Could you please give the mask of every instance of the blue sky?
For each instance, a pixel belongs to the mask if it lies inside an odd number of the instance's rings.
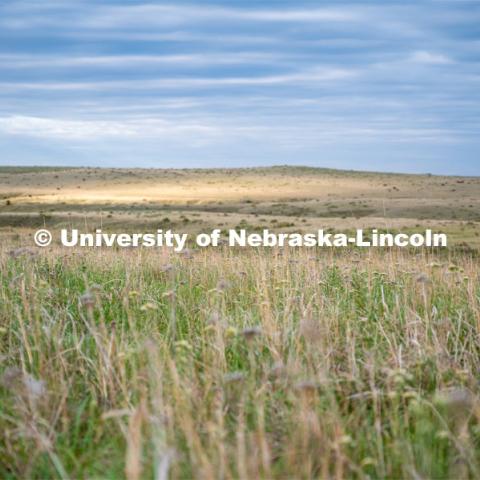
[[[69,165],[167,167],[255,166],[285,163],[350,169],[480,175],[480,1],[351,2],[253,1],[169,2],[68,0],[2,1],[0,7],[0,165]]]

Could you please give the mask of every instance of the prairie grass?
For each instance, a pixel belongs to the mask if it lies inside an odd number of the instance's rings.
[[[9,254],[5,245],[0,253],[0,478],[246,478],[480,478],[480,406],[478,376],[480,369],[480,296],[478,259],[465,254],[449,258],[426,252],[344,250],[340,253],[310,249],[284,250],[204,250],[175,255],[164,250],[139,249],[74,251],[55,248],[39,252],[19,251]]]

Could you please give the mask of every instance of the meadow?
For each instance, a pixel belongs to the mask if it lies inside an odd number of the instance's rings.
[[[480,474],[480,402],[478,376],[480,369],[480,302],[478,236],[480,229],[480,178],[395,175],[278,167],[272,169],[191,171],[70,169],[0,169],[0,260],[0,478],[245,478],[478,478]],[[46,249],[34,248],[31,235],[37,227],[81,226],[87,232],[100,225],[107,230],[142,229],[168,225],[191,233],[213,227],[258,229],[265,225],[277,231],[305,231],[322,226],[335,230],[371,226],[414,231],[430,226],[449,233],[452,245],[446,249],[190,248],[179,254],[167,249],[66,249],[54,244]]]

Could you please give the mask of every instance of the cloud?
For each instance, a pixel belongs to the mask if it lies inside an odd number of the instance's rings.
[[[274,9],[230,8],[205,5],[200,7],[193,5],[165,5],[139,4],[141,5],[118,6],[101,8],[85,19],[85,25],[94,28],[133,27],[140,24],[144,26],[160,25],[169,26],[189,23],[210,22],[239,21],[262,22],[281,22],[285,23],[304,22],[312,23],[325,22],[351,22],[359,19],[359,15],[350,9],[321,8],[287,9],[283,8]]]
[[[410,56],[409,61],[422,64],[436,64],[440,65],[445,64],[449,64],[453,63],[452,59],[442,54],[427,52],[429,51],[416,51]]]
[[[437,145],[458,138],[473,163],[478,161],[479,106],[478,20],[480,11],[467,2],[442,1],[434,7],[428,2],[312,2],[305,0],[266,2],[222,0],[153,1],[145,0],[74,0],[19,0],[0,3],[0,129],[3,158],[18,158],[7,150],[23,153],[34,161],[42,147],[56,148],[57,162],[67,161],[71,144],[81,145],[97,163],[102,151],[131,162],[131,152],[139,152],[135,159],[142,165],[142,147],[148,146],[155,160],[159,152],[172,163],[183,157],[186,163],[199,161],[200,151],[191,146],[205,141],[204,159],[236,157],[237,166],[250,157],[269,162],[288,161],[285,150],[290,147],[291,158],[320,163],[332,158],[357,162],[363,148],[364,160],[381,154],[373,145],[403,142],[405,158],[415,159],[420,142],[432,159],[434,151],[447,156]],[[400,158],[399,149],[385,148],[386,169],[390,153]]]
[[[12,136],[24,136],[65,143],[75,140],[87,143],[106,140],[128,142],[133,145],[141,138],[157,144],[164,142],[176,142],[180,144],[218,144],[234,142],[240,139],[244,141],[269,142],[273,145],[292,146],[302,148],[355,140],[361,144],[379,140],[396,143],[409,142],[427,142],[434,141],[442,143],[455,141],[455,133],[448,129],[425,125],[399,126],[388,118],[366,119],[363,124],[346,120],[340,116],[330,115],[325,118],[320,117],[313,123],[306,118],[293,125],[286,118],[263,117],[254,122],[247,118],[231,117],[225,119],[186,121],[179,119],[137,118],[127,118],[123,120],[103,120],[93,119],[79,120],[26,116],[18,116],[0,117],[0,133]]]
[[[0,64],[2,68],[52,68],[75,67],[82,68],[93,67],[98,68],[144,66],[156,66],[160,65],[175,66],[236,65],[235,64],[275,63],[288,58],[281,55],[269,52],[235,52],[235,56],[228,53],[213,53],[166,55],[105,55],[87,56],[53,55],[44,56],[40,55],[0,55]]]
[[[210,126],[185,122],[175,122],[157,119],[119,121],[103,120],[73,120],[24,116],[11,116],[0,118],[0,132],[11,135],[19,135],[60,140],[95,140],[109,138],[116,138],[169,137],[181,135],[194,136],[216,135],[217,130]]]
[[[95,91],[118,90],[129,90],[134,89],[138,90],[159,89],[165,88],[172,89],[232,86],[263,86],[286,85],[315,84],[325,82],[332,82],[355,77],[356,71],[338,68],[315,67],[304,71],[289,73],[260,76],[216,77],[178,77],[151,79],[115,81],[81,82],[4,82],[0,83],[0,88],[12,91],[32,90],[47,91],[65,91],[86,90]]]
[[[96,29],[133,28],[168,27],[197,24],[231,22],[298,23],[353,22],[364,18],[358,12],[351,9],[327,7],[319,8],[270,8],[226,7],[204,4],[166,4],[94,5],[83,2],[65,5],[50,2],[45,5],[26,2],[0,7],[3,12],[0,24],[7,28],[15,30],[44,27],[53,27],[64,28],[67,24],[70,29]]]

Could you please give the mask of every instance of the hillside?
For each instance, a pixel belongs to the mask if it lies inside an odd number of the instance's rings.
[[[480,178],[393,174],[279,166],[268,168],[240,169],[110,169],[88,168],[0,168],[0,225],[4,233],[14,227],[28,228],[40,226],[81,225],[93,228],[98,225],[115,227],[148,228],[160,225],[181,228],[186,231],[198,231],[212,227],[229,228],[242,224],[254,228],[293,229],[306,231],[321,227],[343,229],[358,227],[373,227],[393,229],[437,228],[449,233],[453,241],[475,245],[479,244],[480,220]]]

